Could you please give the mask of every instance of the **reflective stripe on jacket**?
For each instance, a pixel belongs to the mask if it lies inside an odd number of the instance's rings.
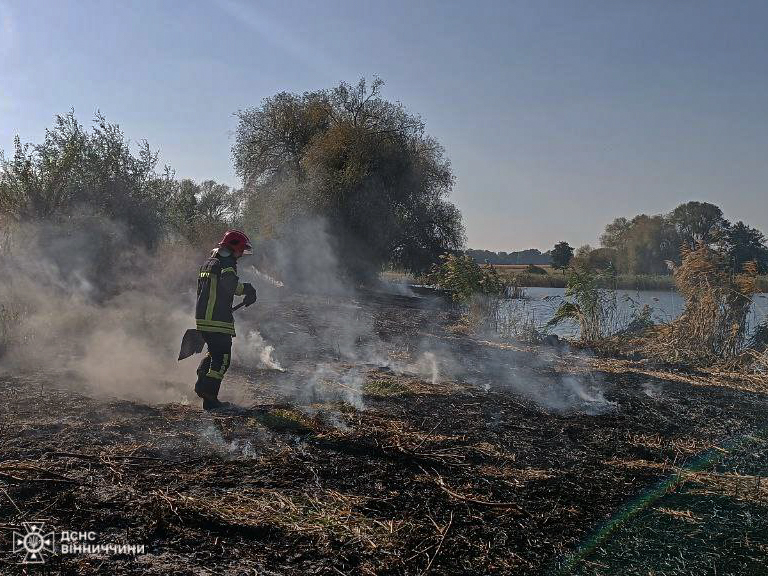
[[[227,250],[215,249],[211,256],[200,269],[197,288],[196,321],[196,327],[198,331],[207,332],[215,332],[235,336],[234,319],[231,311],[234,295],[243,295],[244,291],[243,284],[239,282],[236,267],[236,260]]]

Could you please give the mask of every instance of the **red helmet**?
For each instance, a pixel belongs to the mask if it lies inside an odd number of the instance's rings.
[[[247,235],[241,231],[233,229],[226,231],[219,244],[220,247],[225,247],[237,252],[241,252],[245,254],[252,254],[252,247],[249,239]]]

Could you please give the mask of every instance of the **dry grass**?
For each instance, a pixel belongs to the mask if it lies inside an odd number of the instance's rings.
[[[681,476],[682,480],[692,485],[687,491],[691,494],[705,496],[725,496],[755,504],[768,506],[768,478],[756,475],[746,475],[734,473],[718,473],[697,471],[699,472],[683,472]]]
[[[499,265],[495,264],[494,266],[500,273],[521,272],[526,271],[530,266],[526,264],[514,265]],[[544,270],[549,274],[563,274],[559,270],[555,270],[551,265],[547,264],[537,264],[536,266]]]
[[[691,510],[675,510],[670,508],[658,507],[654,509],[661,514],[665,514],[673,518],[677,519],[693,524],[697,524],[701,523],[701,519],[693,514]]]
[[[655,327],[651,330],[642,346],[642,353],[648,357],[667,363],[697,366],[709,366],[735,358],[744,348],[747,332],[747,317],[752,301],[752,297],[757,291],[757,267],[753,261],[745,265],[743,273],[731,274],[719,255],[704,245],[695,250],[684,250],[682,263],[674,272],[676,285],[685,302],[685,308],[680,317],[672,322]]]
[[[87,557],[59,559],[62,574],[159,575],[172,574],[500,574],[646,574],[662,565],[666,574],[727,573],[734,566],[747,575],[763,564],[754,559],[768,532],[764,493],[768,483],[758,478],[768,459],[763,432],[768,426],[765,396],[700,373],[693,382],[672,373],[647,376],[640,364],[615,366],[615,372],[567,354],[537,367],[536,378],[561,378],[576,369],[590,370],[617,411],[598,415],[547,410],[493,380],[486,387],[419,376],[410,372],[336,362],[316,390],[335,398],[349,391],[350,383],[332,375],[359,370],[363,405],[315,398],[307,405],[285,399],[287,385],[303,386],[315,366],[314,357],[305,374],[292,362],[288,372],[227,373],[227,390],[253,393],[259,401],[233,414],[207,414],[192,406],[146,404],[86,397],[60,378],[37,374],[0,378],[0,530],[13,531],[35,513],[51,527],[95,530],[108,541],[147,543],[150,553],[140,559]],[[435,330],[429,337],[482,365],[491,355],[502,355],[510,366],[530,364],[532,357],[552,355],[551,349],[477,341]],[[424,341],[426,319],[435,317],[435,309],[384,307],[373,310],[388,336],[409,331],[411,343]],[[15,574],[17,559],[8,546],[0,549],[0,574]],[[652,491],[647,514],[624,515],[625,505]],[[600,538],[593,535],[608,522],[627,517],[621,528]],[[663,386],[663,395],[651,398],[641,387],[651,379]],[[417,359],[404,354],[397,361],[404,367]],[[749,434],[755,437],[739,446],[731,440]],[[680,538],[681,526],[699,530]],[[714,551],[701,566],[702,549]],[[710,452],[706,467],[693,465]],[[297,305],[284,312],[294,322]],[[563,561],[578,551],[577,561]]]
[[[632,360],[616,358],[593,357],[577,362],[564,362],[562,366],[564,370],[582,373],[597,370],[605,373],[618,374],[632,374],[695,386],[708,387],[720,387],[760,394],[768,394],[768,380],[761,374],[735,370],[728,371],[717,368],[705,368],[694,371],[682,370],[677,367],[667,368],[650,363],[646,360]]]
[[[360,545],[376,549],[391,533],[356,511],[365,500],[361,497],[345,494],[332,490],[298,490],[245,488],[233,493],[229,492],[216,496],[207,495],[196,497],[179,494],[169,494],[159,491],[152,492],[161,506],[165,504],[170,512],[181,517],[193,515],[210,519],[219,524],[234,526],[243,529],[273,526],[306,535],[310,535],[326,543],[333,538],[341,538],[353,545]],[[380,540],[379,544],[374,543],[373,539]]]
[[[606,461],[606,464],[632,470],[649,470],[647,469],[655,470],[668,471],[674,468],[669,464],[662,462],[651,461],[642,459],[612,459]],[[641,444],[643,446],[648,448],[647,444]]]
[[[153,408],[121,403],[106,407],[68,392],[55,397],[55,415],[28,396],[28,382],[2,389],[12,410],[4,414],[0,483],[19,510],[48,509],[44,517],[51,525],[80,527],[108,534],[117,521],[130,526],[129,538],[150,544],[153,556],[141,566],[145,575],[227,568],[298,575],[309,572],[354,574],[419,573],[458,574],[473,570],[514,574],[543,573],[578,544],[584,533],[614,514],[622,503],[670,474],[691,498],[725,497],[745,506],[765,506],[768,483],[750,472],[687,470],[685,460],[710,449],[726,457],[730,450],[717,449],[720,428],[748,425],[760,410],[735,394],[730,399],[741,402],[738,415],[717,408],[722,402],[708,395],[715,387],[680,388],[677,397],[696,396],[686,413],[638,395],[626,382],[616,389],[622,404],[642,400],[646,408],[606,419],[549,414],[505,394],[445,388],[439,391],[416,378],[374,370],[366,374],[369,385],[387,393],[366,396],[367,409],[316,404],[307,410],[280,404],[262,405],[233,416],[205,416],[181,405]],[[651,512],[681,525],[706,521],[700,510],[668,500],[664,497]],[[136,566],[124,559],[108,561],[111,574],[135,574]],[[618,566],[597,552],[587,555],[579,566]],[[7,506],[0,519],[7,526],[16,526],[21,517],[13,506]],[[99,573],[95,564],[80,558],[77,573]],[[220,440],[200,440],[200,428],[215,429]],[[340,422],[332,426],[325,415],[330,409]],[[677,432],[663,425],[675,417]],[[726,564],[733,553],[723,549]]]

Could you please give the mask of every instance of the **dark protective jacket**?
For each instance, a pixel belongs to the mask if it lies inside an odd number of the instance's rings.
[[[236,260],[227,249],[214,249],[210,257],[200,269],[197,290],[196,319],[196,327],[198,331],[220,333],[235,336],[234,319],[231,311],[234,295],[244,295],[244,285],[240,283],[237,275]]]

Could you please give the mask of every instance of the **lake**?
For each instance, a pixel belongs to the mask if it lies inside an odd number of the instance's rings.
[[[648,291],[616,290],[616,309],[614,323],[618,326],[626,326],[636,312],[640,312],[646,304],[652,309],[652,318],[656,323],[668,322],[678,317],[682,311],[684,303],[682,297],[675,291]],[[505,306],[508,314],[530,321],[540,328],[550,320],[565,297],[565,288],[548,288],[532,287],[524,289],[525,299],[507,300]],[[751,329],[768,319],[768,294],[762,293],[755,296],[748,320]],[[577,323],[568,321],[549,329],[548,332],[559,336],[572,338],[578,336],[579,329]]]

